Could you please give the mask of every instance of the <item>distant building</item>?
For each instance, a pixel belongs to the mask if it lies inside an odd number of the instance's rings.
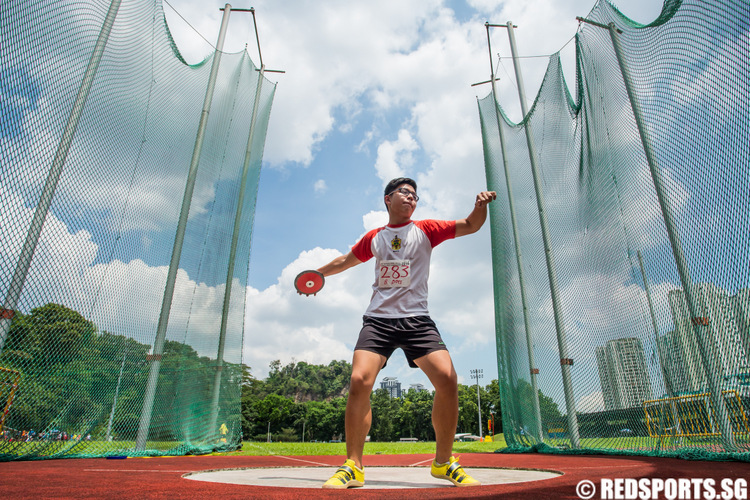
[[[682,353],[678,340],[677,333],[674,329],[663,335],[658,338],[658,347],[663,364],[665,380],[665,388],[668,395],[675,396],[691,392],[690,387],[690,382],[683,367]]]
[[[738,333],[746,354],[750,359],[750,288],[741,290],[731,299],[736,313]]]
[[[385,389],[389,394],[390,398],[400,398],[402,395],[401,383],[397,379],[396,377],[384,377],[380,384],[381,389]]]
[[[409,390],[413,390],[417,392],[420,392],[427,391],[423,384],[417,383],[413,383],[415,384],[411,384]]]
[[[649,374],[646,368],[644,350],[641,340],[637,338],[623,338],[609,341],[604,345],[596,348],[596,356],[605,407],[606,410],[612,410],[630,408],[642,405],[644,401],[651,399],[652,393]]]
[[[699,304],[695,304],[697,317],[691,316],[683,289],[669,291],[668,297],[675,327],[675,335],[674,344],[679,351],[680,363],[677,368],[685,380],[678,392],[695,392],[706,391],[709,387],[707,373],[717,374],[725,388],[730,388],[737,383],[739,377],[746,377],[750,369],[750,336],[748,329],[750,322],[749,290],[741,290],[736,296],[731,296],[715,285],[708,283],[695,284],[694,293]]]
[[[679,353],[680,369],[684,383],[678,388],[678,393],[692,393],[700,391],[708,386],[705,370],[701,359],[699,343],[694,333],[687,302],[683,290],[671,290],[668,294],[668,299],[674,322],[675,332],[673,342]]]

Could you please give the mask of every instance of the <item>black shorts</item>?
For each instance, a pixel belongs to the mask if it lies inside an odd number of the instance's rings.
[[[363,324],[355,350],[366,350],[385,356],[384,368],[388,359],[396,348],[401,348],[404,352],[409,365],[413,368],[417,368],[414,360],[435,351],[447,349],[434,323],[429,316],[420,316],[400,318],[383,318],[368,316],[363,316]]]

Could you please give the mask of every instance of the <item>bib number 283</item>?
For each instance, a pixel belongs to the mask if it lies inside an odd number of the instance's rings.
[[[379,277],[378,287],[382,288],[403,287],[409,286],[411,278],[410,273],[410,260],[385,260],[380,262]]]

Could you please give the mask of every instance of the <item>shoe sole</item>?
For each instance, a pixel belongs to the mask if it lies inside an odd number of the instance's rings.
[[[480,482],[476,481],[477,482],[467,483],[460,483],[449,477],[444,475],[437,475],[433,473],[431,473],[432,477],[439,479],[447,480],[453,483],[455,486],[460,487],[467,487],[480,486],[481,484]]]
[[[325,484],[321,487],[324,489],[346,489],[356,487],[363,487],[365,482],[361,482],[353,480],[345,484],[339,485],[331,485]]]

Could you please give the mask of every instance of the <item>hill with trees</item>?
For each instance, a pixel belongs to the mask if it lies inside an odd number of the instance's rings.
[[[16,312],[5,347],[0,356],[0,366],[22,372],[22,380],[7,422],[17,429],[44,429],[55,423],[103,437],[113,406],[113,396],[117,390],[117,411],[113,414],[112,433],[117,439],[134,439],[142,407],[151,347],[128,337],[98,330],[95,324],[72,309],[52,303],[32,310],[28,315]],[[276,359],[269,366],[268,376],[261,380],[252,375],[250,367],[225,363],[221,390],[226,397],[224,421],[241,427],[243,440],[326,441],[342,438],[351,364],[337,359],[323,366],[294,361],[285,365]],[[156,398],[160,404],[153,414],[150,439],[181,440],[178,421],[181,408],[196,404],[195,391],[210,394],[216,370],[216,360],[198,354],[190,345],[167,340],[165,344]],[[371,399],[373,417],[370,435],[373,441],[397,441],[402,437],[427,441],[435,440],[431,420],[433,392],[409,389],[399,398],[393,398],[383,389],[374,389]],[[477,387],[459,384],[459,409],[458,432],[478,434]],[[483,434],[487,433],[486,421],[493,416],[497,432],[501,432],[500,393],[497,379],[486,386],[479,387],[484,425]],[[562,417],[556,403],[539,392],[544,422],[560,421]]]

